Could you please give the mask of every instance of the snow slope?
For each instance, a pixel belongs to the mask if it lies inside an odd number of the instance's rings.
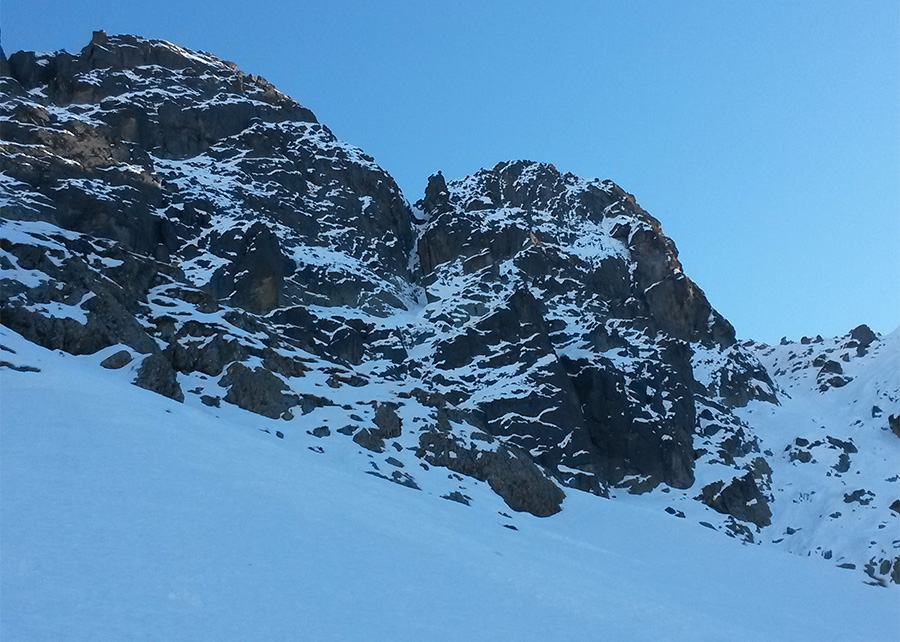
[[[861,347],[852,335],[772,346],[753,344],[753,348],[781,390],[777,407],[753,402],[736,413],[752,425],[763,449],[774,454],[768,459],[772,467],[772,491],[776,507],[767,540],[795,553],[820,555],[846,567],[870,565],[873,575],[888,575],[879,565],[900,555],[900,515],[889,507],[900,498],[900,442],[888,427],[888,416],[900,416],[900,328]]]
[[[279,440],[272,432],[282,424],[226,405],[214,411],[189,398],[184,405],[133,386],[97,365],[112,349],[80,358],[39,348],[4,327],[0,332],[0,577],[0,637],[4,642],[54,640],[475,640],[479,639],[754,640],[895,640],[900,638],[897,591],[862,584],[856,575],[769,547],[749,546],[631,501],[604,501],[585,493],[568,493],[565,511],[545,520],[509,511],[487,485],[467,480],[471,506],[436,499],[448,470],[417,475],[420,492],[364,473],[355,462],[368,456],[350,440],[327,440],[328,459],[316,451],[323,441],[309,435]]]

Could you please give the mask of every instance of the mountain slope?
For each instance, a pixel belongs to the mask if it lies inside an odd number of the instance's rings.
[[[845,572],[764,547],[744,547],[717,534],[626,501],[597,501],[585,493],[569,495],[564,512],[548,519],[500,514],[509,510],[483,483],[466,482],[471,508],[441,498],[440,476],[425,476],[422,491],[384,482],[357,469],[350,441],[328,442],[325,455],[310,450],[322,441],[310,435],[280,441],[267,431],[279,423],[226,405],[213,414],[200,403],[179,403],[138,389],[97,365],[112,349],[94,355],[73,356],[47,351],[0,327],[3,359],[19,369],[3,371],[0,551],[0,635],[4,640],[221,639],[411,640],[532,639],[563,640],[600,635],[616,639],[752,640],[897,639],[895,592],[866,586]]]
[[[43,348],[83,356],[112,387],[131,383],[184,404],[191,415],[258,424],[272,443],[290,452],[313,453],[403,487],[478,505],[471,488],[491,487],[511,510],[547,517],[592,500],[580,490],[660,515],[673,524],[699,522],[748,543],[772,545],[856,569],[859,578],[883,584],[900,582],[897,442],[887,419],[900,416],[899,341],[859,328],[840,340],[773,347],[737,341],[734,330],[683,271],[674,244],[632,196],[610,181],[584,180],[544,163],[513,160],[448,183],[440,173],[429,178],[423,199],[411,208],[389,175],[361,151],[340,141],[306,109],[264,81],[214,57],[160,41],[98,33],[79,55],[19,52],[0,62],[0,163],[0,324]],[[19,379],[16,362],[7,358],[0,375]]]
[[[792,552],[818,554],[848,566],[862,566],[869,575],[900,582],[900,565],[891,562],[900,547],[897,517],[900,512],[900,471],[898,467],[898,428],[890,429],[889,417],[900,418],[900,395],[897,390],[900,373],[900,329],[880,339],[865,328],[858,328],[844,337],[829,340],[819,339],[771,347],[758,344],[751,346],[779,385],[781,405],[777,410],[753,403],[740,413],[753,426],[763,448],[774,453],[768,460],[774,468],[772,493],[783,508],[774,512],[771,540]]]

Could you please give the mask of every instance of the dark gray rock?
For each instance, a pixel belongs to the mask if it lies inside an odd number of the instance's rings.
[[[119,369],[129,364],[133,358],[130,352],[126,350],[119,350],[101,361],[101,366],[108,369]]]
[[[155,353],[144,358],[138,370],[134,384],[138,386],[165,396],[180,402],[184,402],[184,395],[180,385],[177,380],[176,372],[162,353]]]
[[[849,471],[850,467],[850,460],[849,456],[845,453],[841,453],[839,456],[839,462],[831,467],[835,472],[840,473],[845,473]]]
[[[108,292],[98,291],[80,307],[86,312],[87,322],[83,323],[71,317],[46,316],[39,311],[26,307],[22,302],[9,299],[0,294],[0,322],[19,333],[32,342],[52,350],[62,350],[71,354],[92,354],[104,348],[118,344],[128,345],[138,352],[149,353],[156,349],[154,342],[129,312]],[[33,301],[42,302],[39,294],[29,298]],[[8,289],[4,294],[10,294]]]
[[[308,414],[318,408],[334,405],[329,399],[316,395],[305,393],[301,393],[299,396],[299,404],[303,415]]]
[[[284,290],[284,278],[291,275],[296,267],[293,261],[285,256],[278,240],[272,230],[263,223],[258,222],[253,224],[244,236],[242,250],[234,260],[232,270],[237,276],[234,280],[234,292],[231,298],[234,304],[250,312],[261,314],[265,314],[285,303]]]
[[[278,353],[268,348],[264,353],[263,366],[275,373],[289,378],[300,377],[304,376],[311,369],[302,358],[294,356],[286,356]]]
[[[373,452],[382,453],[384,450],[384,438],[379,435],[377,429],[363,428],[353,435],[353,441],[362,447]]]
[[[213,376],[219,376],[227,364],[245,359],[248,355],[248,349],[234,338],[228,338],[216,328],[204,327],[199,324],[189,323],[183,326],[166,349],[166,354],[176,370],[185,373],[198,372]],[[209,332],[213,333],[210,337]]]
[[[299,396],[285,393],[290,389],[285,382],[264,368],[258,367],[252,369],[241,363],[233,363],[228,369],[225,375],[220,379],[219,384],[228,390],[224,400],[246,410],[272,418],[278,418],[300,403]]]
[[[417,203],[417,206],[421,207],[427,215],[432,215],[439,214],[447,209],[449,202],[449,194],[446,183],[441,171],[429,177],[423,200]]]
[[[440,497],[468,506],[470,505],[471,498],[465,495],[458,491],[453,491],[445,495],[443,495]]]
[[[463,305],[431,320],[450,324],[456,330],[435,343],[433,364],[439,371],[431,379],[451,405],[465,405],[470,388],[460,371],[474,366],[487,372],[514,365],[528,374],[530,392],[479,403],[485,429],[536,455],[536,461],[566,485],[603,494],[608,484],[627,486],[632,492],[645,492],[663,483],[686,489],[693,483],[695,411],[694,392],[719,397],[731,408],[755,399],[777,402],[770,376],[751,354],[735,345],[733,327],[712,309],[701,290],[683,275],[674,244],[662,233],[660,223],[640,208],[632,197],[610,182],[584,182],[544,164],[516,160],[447,184],[449,202],[429,207],[420,204],[430,216],[419,239],[418,254],[426,289],[460,273],[471,276]],[[611,236],[625,246],[626,252],[587,261],[569,251],[579,240],[582,220],[592,224],[617,217]],[[728,353],[728,365],[710,390],[699,390],[693,377],[689,341]],[[616,361],[598,356],[577,360],[557,358],[559,347],[582,339],[599,352],[616,351]],[[757,444],[737,431],[719,445],[731,463],[755,450]],[[575,307],[587,322],[588,333],[573,337],[569,323],[558,311]],[[512,291],[501,306],[490,290]],[[436,177],[430,187],[432,197],[444,190]],[[513,272],[501,272],[511,261]]]
[[[840,449],[849,454],[853,454],[858,452],[857,447],[852,442],[852,440],[843,440],[829,436],[827,436],[826,440],[832,447]]]
[[[375,471],[365,471],[370,475],[393,482],[411,489],[420,490],[414,478],[410,475],[401,471],[395,470],[388,476]]]
[[[887,559],[876,557],[872,557],[866,563],[863,568],[864,572],[874,581],[873,583],[880,586],[887,586],[889,582],[893,581],[891,577],[894,565],[900,566],[900,557],[893,559]]]
[[[585,424],[596,454],[596,471],[608,484],[618,484],[630,476],[644,479],[648,490],[662,483],[679,488],[689,488],[693,483],[693,452],[694,408],[689,390],[676,372],[663,367],[652,373],[650,390],[657,390],[654,396],[665,390],[677,405],[661,419],[651,413],[656,399],[647,397],[647,380],[628,381],[624,374],[611,364],[604,368],[577,362],[565,362],[573,381],[577,397],[581,404]]]
[[[873,342],[877,341],[877,336],[868,326],[863,324],[850,331],[851,340],[855,343],[857,350],[857,356],[862,356],[867,353],[867,349]]]
[[[220,397],[216,396],[205,395],[201,395],[200,399],[203,404],[210,407],[220,407]]]
[[[381,439],[389,439],[401,436],[401,428],[402,422],[396,411],[396,405],[388,403],[377,403],[375,410],[374,422],[377,428],[375,432]]]
[[[851,503],[856,502],[862,505],[867,505],[871,503],[875,497],[875,496],[872,492],[865,489],[858,489],[850,493],[845,493],[843,500],[846,503]]]
[[[559,512],[565,495],[523,451],[503,444],[494,451],[481,451],[474,447],[466,448],[450,434],[427,430],[420,437],[420,442],[416,454],[432,465],[444,467],[459,473],[487,482],[494,491],[498,493],[512,510],[528,512],[540,517],[548,516]]]
[[[742,477],[736,477],[726,485],[723,481],[714,482],[704,487],[698,499],[718,512],[732,516],[739,520],[752,523],[759,527],[768,526],[771,522],[772,513],[767,501],[758,488],[756,481],[750,472]]]
[[[4,360],[0,360],[0,368],[7,368],[19,372],[31,372],[36,373],[41,372],[40,368],[28,365],[16,365]]]
[[[375,402],[376,411],[374,419],[375,427],[360,429],[353,437],[354,442],[371,451],[380,453],[384,451],[386,439],[392,439],[401,436],[401,420],[396,411],[397,405],[390,403],[379,403]]]
[[[747,353],[739,350],[732,350],[729,355],[734,366],[724,370],[715,386],[714,390],[708,391],[721,398],[726,405],[731,408],[745,407],[751,400],[760,400],[775,404],[779,403],[775,391],[775,387],[768,373],[764,367]]]
[[[791,448],[789,452],[789,461],[797,461],[801,463],[808,463],[812,461],[812,454],[810,451],[796,448]]]
[[[820,375],[829,374],[843,374],[843,369],[839,362],[832,360],[826,360],[822,365],[819,372]]]
[[[40,195],[39,206],[4,207],[4,217],[47,221],[65,228],[115,240],[125,249],[165,262],[186,259],[208,250],[229,264],[206,285],[214,299],[228,297],[252,313],[263,314],[289,301],[333,305],[358,305],[367,298],[377,307],[403,307],[391,290],[409,283],[409,251],[413,243],[413,216],[393,180],[363,155],[342,145],[305,109],[257,76],[248,75],[208,54],[188,52],[164,42],[136,37],[98,35],[78,54],[15,54],[5,69],[20,89],[20,98],[9,103],[10,125],[4,128],[3,137],[42,152],[35,159],[23,154],[4,157],[3,172],[29,185]],[[235,184],[229,195],[238,213],[223,232],[205,233],[211,219],[221,214],[221,195],[214,204],[203,189],[170,181],[169,165],[153,162],[150,153],[160,159],[181,159],[206,155],[219,161],[240,159],[241,180],[224,177]],[[360,278],[360,270],[321,269],[310,264],[297,271],[276,233],[288,229],[292,242],[330,248],[362,261],[376,278]],[[68,108],[74,103],[100,106],[92,119],[54,119],[45,106],[28,100],[24,92],[41,86],[45,91],[47,104]],[[104,186],[97,192],[70,183],[70,179],[93,181]],[[266,194],[251,187],[254,183],[267,185]],[[239,247],[229,248],[229,240],[237,240]],[[327,192],[330,205],[321,204]],[[90,71],[91,83],[82,79]]]
[[[823,393],[832,388],[839,388],[845,386],[852,380],[850,377],[842,376],[822,376],[819,380],[819,385],[818,390]]]

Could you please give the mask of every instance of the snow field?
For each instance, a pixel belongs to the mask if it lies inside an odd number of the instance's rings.
[[[362,473],[356,446],[348,439],[328,438],[329,458],[307,449],[324,442],[313,437],[278,440],[270,432],[283,424],[226,406],[218,409],[175,402],[124,383],[120,374],[96,367],[107,351],[85,358],[44,351],[2,328],[0,357],[13,365],[41,368],[39,373],[2,368],[0,398],[0,639],[5,640],[431,640],[519,639],[740,640],[899,639],[897,591],[864,585],[854,574],[769,548],[750,547],[633,502],[606,501],[570,490],[562,513],[545,520],[511,512],[484,484],[470,483],[471,508],[438,498],[448,470],[416,471],[421,492]]]

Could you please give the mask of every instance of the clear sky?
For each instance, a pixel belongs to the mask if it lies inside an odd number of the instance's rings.
[[[439,169],[451,179],[504,160],[522,158],[549,162],[583,177],[611,178],[636,197],[677,243],[686,272],[705,290],[713,305],[735,324],[739,336],[773,342],[783,336],[838,335],[863,322],[886,334],[900,325],[900,6],[895,0],[741,2],[725,0],[670,2],[520,1],[255,1],[1,0],[0,22],[3,50],[81,50],[96,29],[165,39],[236,62],[246,72],[262,75],[310,109],[341,138],[363,148],[396,178],[410,202],[420,198],[428,175]]]

